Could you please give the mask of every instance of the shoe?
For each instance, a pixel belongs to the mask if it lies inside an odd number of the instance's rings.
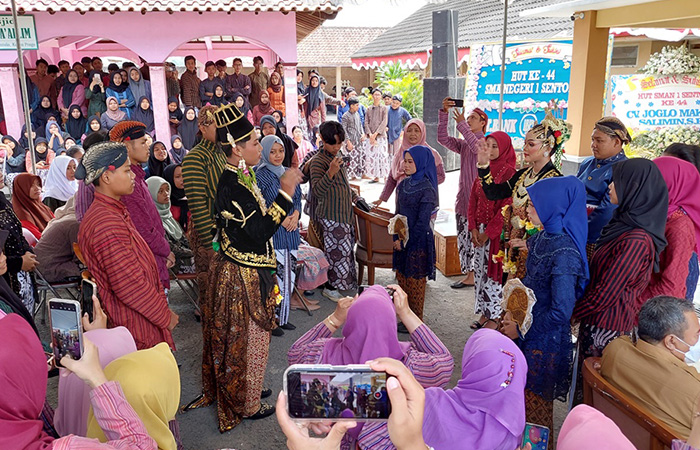
[[[296,326],[295,326],[289,322],[285,323],[287,324],[280,325],[280,329],[281,328],[284,330],[295,330],[296,328]]]
[[[454,289],[462,289],[464,288],[473,286],[473,284],[467,284],[463,283],[461,280],[451,284],[450,287]]]
[[[281,327],[277,327],[272,330],[271,331],[272,336],[280,337],[284,335],[284,332]]]
[[[322,294],[327,298],[332,301],[337,303],[341,298],[343,298],[342,294],[337,290],[336,289],[332,289],[324,288]]]
[[[180,411],[182,413],[192,410],[204,407],[211,405],[214,401],[210,401],[205,398],[204,394],[201,394],[189,403],[181,408]]]
[[[269,416],[275,413],[275,407],[269,404],[265,403],[261,403],[260,409],[254,414],[250,416],[243,418],[249,420],[256,420],[264,418]]]
[[[311,290],[306,290],[303,292],[305,296],[313,296],[315,293],[315,291]]]
[[[308,307],[309,311],[313,311],[317,310],[321,308],[318,304],[314,303],[311,303],[307,302]],[[299,305],[292,304],[290,307],[291,310],[306,310],[306,308],[300,303]]]
[[[405,334],[409,334],[409,332],[406,327],[402,322],[399,322],[397,326],[397,331],[400,333]]]
[[[271,396],[272,394],[272,390],[270,389],[263,389],[261,392],[261,399],[264,399]]]

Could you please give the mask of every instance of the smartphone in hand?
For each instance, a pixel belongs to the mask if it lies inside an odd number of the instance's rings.
[[[349,365],[343,366],[321,365],[292,365],[284,374],[284,391],[287,397],[288,413],[293,420],[314,421],[331,419],[335,421],[347,420],[372,421],[386,421],[391,413],[391,405],[386,386],[387,374],[383,372],[372,371],[368,365]]]
[[[53,352],[55,364],[61,368],[60,361],[66,355],[76,360],[81,358],[84,350],[83,339],[83,333],[81,319],[81,307],[79,302],[75,300],[59,299],[51,299],[49,302],[49,314]]]
[[[450,98],[449,100],[453,102],[455,107],[463,108],[464,106],[464,100],[462,99],[458,99]]]
[[[92,297],[97,295],[97,287],[95,283],[89,280],[83,279],[81,282],[81,307],[83,312],[87,312],[90,323],[94,320],[93,309],[93,301]]]
[[[549,434],[549,428],[539,425],[530,423],[526,423],[522,443],[523,448],[527,443],[531,444],[533,450],[547,450],[548,446]]]

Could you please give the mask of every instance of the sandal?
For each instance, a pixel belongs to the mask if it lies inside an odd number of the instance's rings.
[[[261,403],[259,410],[254,414],[250,416],[243,418],[249,420],[256,420],[264,418],[269,416],[275,413],[275,407],[269,404],[265,403]]]
[[[470,326],[471,329],[474,330],[478,330],[482,328],[486,322],[482,323],[477,320],[478,321],[474,321]]]
[[[271,396],[272,394],[272,389],[264,389],[261,391],[261,395],[260,398],[263,399]]]

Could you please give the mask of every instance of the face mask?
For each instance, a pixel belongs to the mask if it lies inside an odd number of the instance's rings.
[[[691,346],[681,339],[676,336],[675,337],[689,347],[688,351],[682,353],[679,349],[674,349],[674,350],[684,354],[686,364],[692,364],[696,363],[700,361],[700,338],[695,345]]]

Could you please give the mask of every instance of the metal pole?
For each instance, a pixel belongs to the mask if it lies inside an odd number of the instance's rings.
[[[504,0],[504,17],[503,28],[502,51],[500,90],[499,119],[498,130],[503,131],[504,91],[506,60],[507,27],[508,15],[508,4],[509,0]]]
[[[17,12],[15,0],[11,0],[11,5],[13,21],[15,33],[15,39],[18,58],[19,74],[23,106],[25,117],[25,122],[28,139],[31,164],[32,174],[36,174],[36,165],[33,139],[31,138],[32,134],[32,128],[29,103],[29,99],[27,90],[26,75],[21,46]]]

